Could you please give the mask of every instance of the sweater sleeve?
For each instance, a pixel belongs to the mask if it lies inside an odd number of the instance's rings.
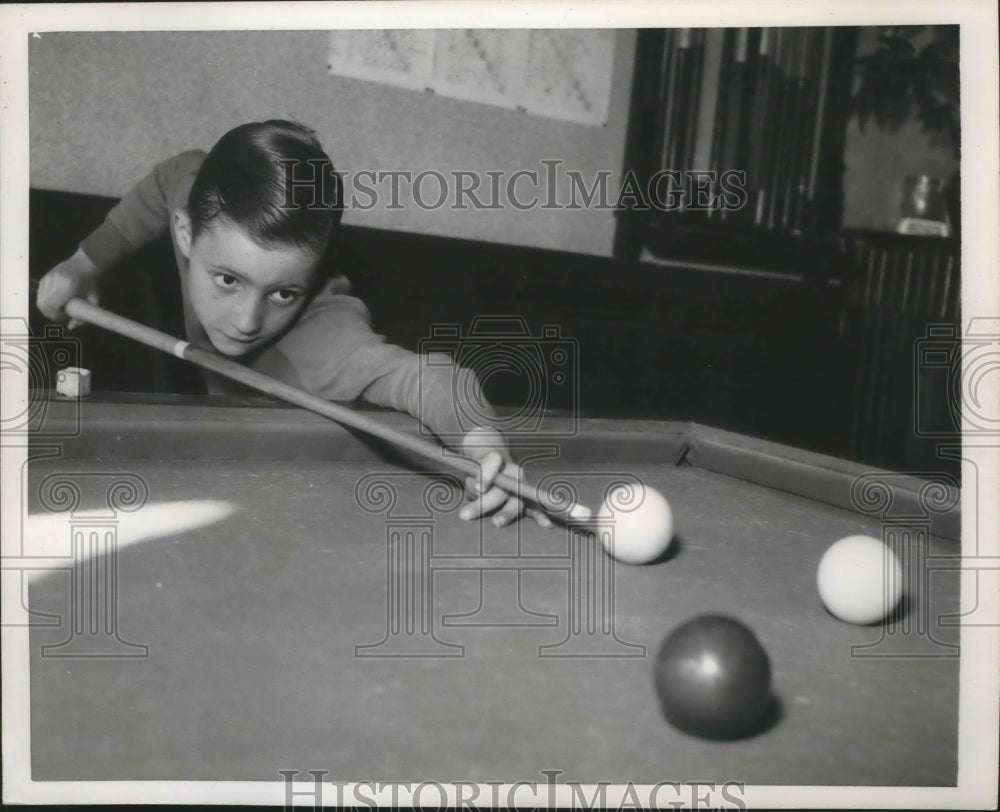
[[[495,413],[483,394],[478,380],[473,371],[457,366],[447,354],[418,354],[390,344],[372,330],[369,312],[361,301],[352,296],[332,295],[310,307],[288,335],[255,365],[259,370],[282,377],[316,395],[331,400],[363,400],[410,414],[447,445],[457,447],[465,433],[474,425],[485,426],[494,422]]]
[[[103,223],[82,242],[80,247],[96,266],[103,270],[111,267],[138,249],[154,240],[169,230],[171,213],[175,208],[186,206],[187,196],[197,172],[205,156],[204,152],[195,150],[182,153],[159,164],[130,190],[122,198],[111,210]]]

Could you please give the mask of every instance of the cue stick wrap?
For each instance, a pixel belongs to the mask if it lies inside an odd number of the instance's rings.
[[[76,320],[97,326],[200,366],[259,391],[389,442],[430,460],[444,463],[464,474],[475,477],[479,474],[479,464],[468,458],[443,454],[440,446],[390,427],[345,407],[320,398],[215,353],[208,351],[102,308],[80,298],[72,298],[64,307],[66,314]],[[585,521],[591,518],[591,511],[578,503],[559,509],[549,509],[560,502],[534,486],[501,472],[494,478],[494,483],[510,493],[528,499],[552,514],[564,519]]]

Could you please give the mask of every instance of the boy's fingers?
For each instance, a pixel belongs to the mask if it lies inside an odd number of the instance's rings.
[[[534,520],[542,527],[547,529],[553,527],[553,523],[550,517],[542,510],[538,508],[528,508],[524,511],[526,515]]]
[[[65,322],[67,317],[61,308],[54,307],[50,305],[46,305],[44,309],[40,307],[41,312],[51,321],[56,322]]]
[[[93,304],[98,304],[98,291],[96,285],[96,279],[92,274],[75,270],[72,261],[67,261],[57,266],[42,277],[39,281],[35,303],[37,308],[47,319],[58,322],[64,322],[68,319],[64,309],[67,302],[75,296],[84,298]],[[73,329],[83,325],[82,321],[70,320],[69,327]]]
[[[461,519],[473,519],[495,510],[505,503],[508,497],[505,491],[499,488],[493,488],[484,495],[463,507],[459,515]]]
[[[511,461],[507,460],[502,471],[522,484],[524,476],[523,470],[520,465]],[[520,498],[520,490],[519,492],[511,494]]]
[[[462,440],[463,451],[475,460],[484,456],[491,449],[505,447],[503,436],[497,430],[484,427],[477,427],[469,431]]]
[[[502,508],[493,516],[492,521],[495,526],[502,527],[518,519],[523,510],[523,504],[520,499],[505,494],[506,498]]]
[[[523,478],[523,471],[519,465],[506,459],[498,452],[491,452],[489,456],[484,459],[484,465],[482,466],[484,486],[488,489],[501,471],[511,478],[521,482]],[[520,491],[507,491],[513,496],[520,498]]]
[[[97,291],[92,290],[83,295],[83,298],[90,303],[94,305],[99,305],[99,297]],[[86,326],[86,322],[73,319],[69,321],[68,329],[73,330]]]
[[[476,447],[469,444],[469,439],[473,437],[482,438],[487,432],[483,431],[477,435],[471,432],[467,437],[466,451],[477,458],[479,465],[479,476],[468,476],[465,482],[468,493],[478,497],[464,507],[459,514],[461,519],[471,519],[494,513],[492,520],[495,526],[502,527],[518,519],[524,512],[524,504],[517,494],[508,493],[505,489],[492,485],[501,471],[520,481],[522,474],[521,468],[510,460],[508,455],[497,449],[490,450],[480,456],[473,452],[484,450],[482,446]]]
[[[497,474],[504,466],[504,461],[498,452],[493,451],[477,461],[479,465],[479,475],[466,477],[465,482],[467,490],[471,493],[481,493],[490,489]]]
[[[55,321],[66,321],[66,316],[63,308],[69,297],[64,297],[59,294],[61,293],[54,285],[50,284],[44,286],[40,285],[37,300],[37,305],[40,312],[50,320]]]
[[[49,304],[51,283],[48,279],[43,277],[40,283],[36,296],[36,305],[39,311],[48,319],[54,319],[55,313]]]
[[[493,451],[484,456],[480,461],[480,487],[479,492],[485,492],[490,490],[496,476],[504,466],[504,461],[499,452]]]

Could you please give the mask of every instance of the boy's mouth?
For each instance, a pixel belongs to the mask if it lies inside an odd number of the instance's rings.
[[[261,339],[259,335],[251,337],[236,337],[218,329],[212,342],[216,349],[226,355],[240,355],[244,354],[260,343]]]
[[[249,345],[255,343],[259,340],[260,336],[244,337],[236,337],[229,334],[223,333],[223,336],[228,340],[236,343]]]

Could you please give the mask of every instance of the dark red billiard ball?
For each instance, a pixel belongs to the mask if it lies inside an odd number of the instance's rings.
[[[771,701],[771,670],[768,656],[751,630],[734,619],[719,615],[704,615],[682,624],[666,637],[660,649],[655,668],[655,682],[664,713],[669,721],[679,729],[704,738],[721,739],[737,738],[752,732],[761,721]]]

